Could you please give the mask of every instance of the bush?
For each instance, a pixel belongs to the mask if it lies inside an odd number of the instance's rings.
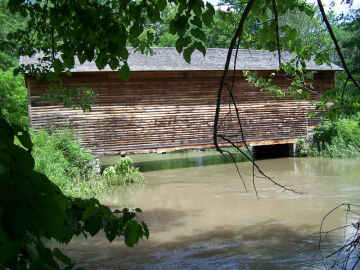
[[[14,76],[12,70],[6,71],[0,71],[0,105],[1,113],[10,124],[18,126],[24,129],[27,129],[29,124],[28,118],[27,103],[27,91],[25,85],[23,76]]]
[[[35,160],[35,170],[46,175],[56,184],[61,188],[68,184],[69,181],[74,181],[74,179],[81,179],[85,180],[90,178],[93,173],[93,162],[95,158],[92,154],[82,148],[71,130],[54,130],[53,128],[51,136],[46,130],[41,130],[33,134],[32,137],[34,145],[32,154]]]
[[[115,163],[115,165],[105,168],[103,172],[103,177],[107,179],[111,184],[116,185],[124,185],[138,183],[142,183],[144,182],[144,178],[142,174],[139,170],[138,168],[134,167],[133,160],[128,157],[126,157],[119,160]]]
[[[352,117],[346,118],[340,118],[333,121],[329,121],[325,122],[314,131],[313,138],[313,147],[309,151],[309,155],[314,156],[320,156],[334,158],[343,158],[360,157],[360,125],[359,127],[360,119],[360,113],[358,113]]]
[[[94,167],[95,161],[95,157],[87,150],[81,147],[75,135],[70,129],[62,130],[51,129],[51,135],[45,129],[32,134],[32,138],[34,145],[32,153],[35,160],[35,170],[44,174],[63,191],[64,194],[76,197],[84,197],[86,198],[98,196],[110,190],[113,185],[127,185],[137,183],[143,183],[144,179],[143,175],[133,165],[133,161],[129,158],[124,158],[120,160],[113,166],[106,168],[102,175],[96,172]]]

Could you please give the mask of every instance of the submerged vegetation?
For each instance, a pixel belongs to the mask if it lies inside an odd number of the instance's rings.
[[[32,138],[34,146],[32,153],[35,160],[35,170],[44,174],[63,191],[64,194],[75,197],[81,197],[85,198],[98,196],[112,189],[114,185],[143,184],[144,178],[137,168],[135,168],[131,159],[126,157],[119,160],[116,164],[105,169],[101,175],[100,169],[95,156],[89,151],[81,147],[74,133],[69,129],[62,130],[53,128],[50,135],[45,129],[32,134]]]

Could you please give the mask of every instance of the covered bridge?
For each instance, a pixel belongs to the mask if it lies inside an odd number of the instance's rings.
[[[76,64],[72,72],[72,76],[66,79],[66,86],[77,88],[83,86],[90,88],[99,95],[90,112],[68,108],[40,99],[40,95],[46,91],[47,83],[26,75],[26,83],[29,90],[29,111],[31,127],[35,129],[48,128],[52,125],[61,126],[71,126],[77,133],[83,145],[91,149],[97,154],[125,154],[139,152],[163,152],[184,149],[208,148],[213,146],[212,135],[217,93],[228,49],[208,49],[205,57],[197,51],[193,53],[191,64],[187,64],[174,48],[154,48],[154,55],[131,54],[128,62],[132,71],[130,81],[121,81],[116,74],[107,67],[99,72],[94,63]],[[298,138],[305,137],[314,125],[314,121],[307,118],[307,114],[314,108],[310,101],[318,99],[321,93],[333,87],[335,71],[342,70],[336,66],[318,65],[309,61],[307,69],[316,71],[313,86],[319,92],[311,95],[311,100],[297,100],[287,97],[281,99],[273,97],[267,92],[261,92],[246,81],[241,72],[236,72],[234,90],[247,143],[251,145],[284,144],[296,142]],[[278,68],[276,54],[265,51],[239,50],[236,70],[257,71],[261,74],[269,74]],[[222,112],[219,130],[235,134],[234,140],[241,144],[242,138],[236,135],[239,131],[234,110],[229,110],[230,98],[222,99]],[[273,82],[285,88],[290,82],[277,76]],[[37,56],[32,58],[22,57],[21,64],[37,63]]]

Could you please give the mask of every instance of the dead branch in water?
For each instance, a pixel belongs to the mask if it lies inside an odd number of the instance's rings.
[[[323,242],[328,238],[331,233],[335,233],[341,230],[345,231],[343,239],[344,243],[333,251],[328,252],[328,254],[324,256],[325,265],[329,260],[333,260],[330,265],[327,269],[334,269],[351,270],[356,269],[360,262],[360,217],[359,213],[352,210],[352,208],[360,208],[360,205],[347,203],[343,203],[330,210],[322,219],[319,234],[319,240],[318,247],[320,251],[323,249]],[[324,231],[323,229],[327,220],[338,210],[345,207],[345,215],[346,217],[344,225]],[[352,223],[349,219],[349,214],[353,214],[356,221]]]

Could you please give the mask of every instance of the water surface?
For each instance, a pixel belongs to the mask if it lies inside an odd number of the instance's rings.
[[[252,189],[252,168],[249,163],[238,163],[249,192],[245,192],[243,185],[232,164],[213,165],[144,172],[148,184],[144,188],[131,192],[125,198],[120,191],[108,195],[103,202],[114,207],[129,206],[142,208],[144,213],[138,218],[148,223],[151,233],[150,240],[141,242],[136,248],[125,248],[122,239],[117,240],[110,244],[100,235],[88,240],[78,238],[64,251],[87,269],[260,269],[264,270],[277,269],[324,269],[324,263],[331,263],[322,259],[342,238],[347,231],[341,230],[331,235],[323,242],[324,250],[318,251],[319,228],[322,217],[335,206],[343,202],[360,203],[360,162],[355,160],[327,160],[304,158],[282,158],[258,162],[265,172],[281,183],[297,190],[303,194],[298,194],[282,190],[262,178],[256,178],[256,186],[259,193],[258,199]],[[352,217],[339,208],[327,221],[324,229],[326,230],[342,225]]]

